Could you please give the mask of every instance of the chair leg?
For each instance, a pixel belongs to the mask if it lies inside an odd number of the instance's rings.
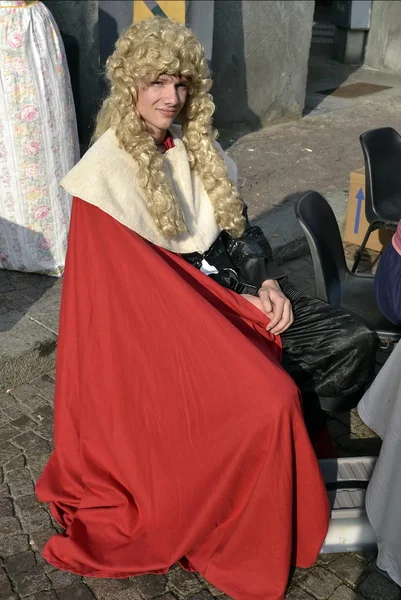
[[[362,256],[362,254],[366,246],[368,240],[371,234],[377,227],[376,223],[371,223],[368,228],[361,245],[359,249],[356,253],[355,259],[351,271],[353,273],[355,273],[358,265]]]

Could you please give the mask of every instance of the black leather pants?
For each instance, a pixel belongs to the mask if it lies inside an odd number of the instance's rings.
[[[343,403],[348,400],[350,405],[355,405],[373,378],[378,339],[376,334],[370,330],[341,308],[334,308],[315,298],[308,297],[294,288],[286,279],[280,279],[279,283],[283,291],[293,304],[294,322],[288,330],[282,334],[283,354],[282,365],[295,381],[302,392],[306,421],[313,421],[318,426],[320,421],[324,421],[324,414],[319,408],[319,404],[326,410],[331,410],[339,398]]]

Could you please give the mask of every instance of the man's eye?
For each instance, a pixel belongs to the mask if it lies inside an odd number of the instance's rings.
[[[152,82],[152,86],[162,86],[163,84],[163,82],[161,81],[154,81],[156,82]]]

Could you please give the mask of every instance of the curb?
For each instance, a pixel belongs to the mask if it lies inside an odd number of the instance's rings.
[[[295,217],[294,206],[296,202],[305,192],[301,192],[290,195],[285,203],[271,211],[254,219],[253,224],[260,226],[269,242],[272,248],[274,258],[277,264],[282,264],[309,254],[309,247],[305,236]],[[345,227],[346,215],[348,200],[348,193],[341,190],[331,190],[323,195],[331,206],[335,214],[341,233],[342,233]]]
[[[53,370],[55,364],[56,354],[57,336],[18,311],[11,311],[5,316],[12,321],[12,329],[0,333],[1,346],[0,359],[0,392],[13,388],[40,374]]]

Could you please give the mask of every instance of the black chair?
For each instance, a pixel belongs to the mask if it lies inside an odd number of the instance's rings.
[[[370,235],[373,231],[381,227],[392,230],[396,229],[398,222],[401,218],[401,137],[391,126],[368,131],[359,136],[364,156],[366,189],[365,194],[365,213],[369,226],[360,248],[356,254],[351,272],[355,273],[360,260]]]
[[[308,191],[298,201],[295,207],[295,214],[307,238],[312,258],[316,290],[316,297],[335,307],[341,307],[353,314],[370,329],[376,332],[381,340],[395,342],[401,338],[401,329],[386,319],[380,312],[375,300],[374,287],[374,279],[373,275],[353,274],[347,267],[339,228],[334,214],[328,202],[318,193],[314,191]]]

